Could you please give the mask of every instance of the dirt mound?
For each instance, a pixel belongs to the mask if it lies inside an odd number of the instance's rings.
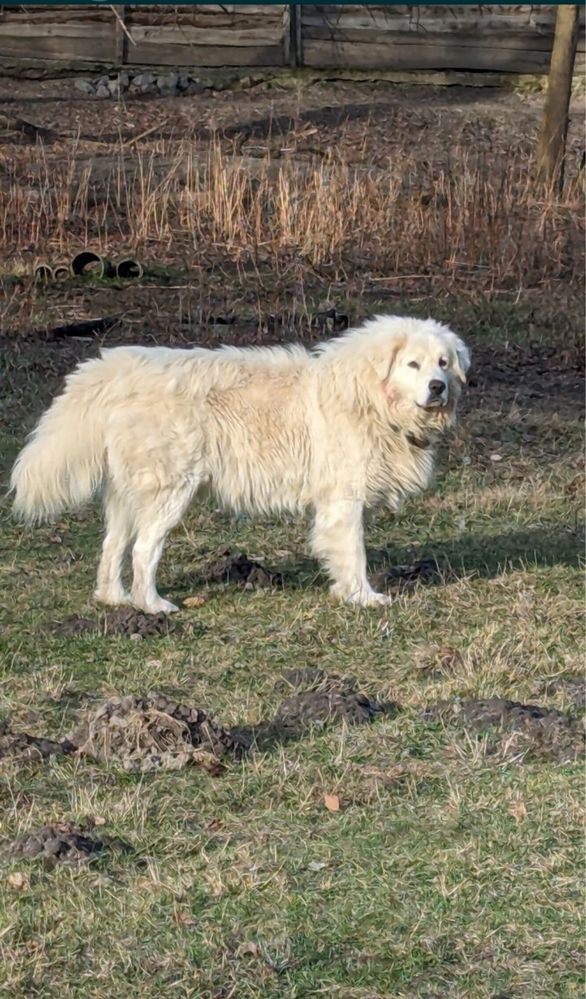
[[[311,688],[284,698],[272,720],[261,725],[257,733],[258,745],[298,738],[311,727],[323,727],[332,722],[343,722],[352,725],[368,723],[385,713],[394,713],[398,708],[397,704],[379,703],[357,688],[357,681],[353,678],[330,675],[319,669],[307,668],[287,671],[283,680],[277,683],[275,689],[283,689],[287,684],[291,687],[309,686]]]
[[[487,699],[468,699],[460,701],[441,701],[426,708],[423,713],[424,720],[432,722],[438,720],[461,725],[468,730],[485,731],[498,726],[505,737],[491,747],[493,752],[502,752],[509,758],[519,759],[532,758],[552,759],[558,761],[571,760],[583,754],[585,749],[585,735],[583,723],[565,713],[545,707],[517,702],[496,697]]]
[[[586,707],[586,676],[573,674],[568,674],[557,677],[546,682],[541,689],[541,693],[548,695],[563,693],[571,700],[576,708],[580,709]]]
[[[179,627],[177,622],[172,620],[162,612],[157,614],[148,614],[131,607],[124,607],[101,614],[96,618],[89,618],[75,615],[71,615],[55,626],[54,633],[64,637],[75,637],[86,634],[137,636],[141,638],[161,637],[174,633],[178,633]]]
[[[268,569],[260,563],[251,559],[244,553],[232,554],[228,549],[207,567],[205,574],[206,583],[235,583],[241,585],[246,589],[261,588],[270,588],[283,585],[283,579],[281,575]]]
[[[402,564],[390,567],[374,575],[373,580],[375,588],[398,593],[413,591],[419,585],[439,585],[443,580],[438,564],[434,559],[422,559],[409,564]]]
[[[17,836],[14,840],[3,845],[2,856],[5,860],[40,859],[50,868],[60,863],[75,865],[96,859],[104,850],[116,849],[127,853],[131,851],[131,847],[120,839],[103,835],[99,840],[85,834],[84,831],[67,823],[56,823]]]
[[[56,755],[63,755],[72,751],[73,747],[69,742],[57,742],[52,740],[34,736],[24,732],[12,732],[9,723],[5,722],[0,725],[0,764],[12,762],[17,763],[36,763]]]
[[[331,721],[344,721],[349,724],[361,724],[372,721],[375,717],[383,713],[384,707],[364,694],[345,687],[326,687],[293,695],[282,702],[271,724],[286,730],[302,730],[312,725],[322,726]]]
[[[198,764],[216,776],[226,769],[218,763],[219,759],[229,756],[235,758],[242,757],[248,748],[244,740],[218,725],[202,709],[177,703],[162,695],[150,694],[144,697],[131,695],[106,701],[94,712],[90,713],[70,739],[78,753],[107,763],[114,761],[120,763],[126,770],[143,772],[155,769],[178,769],[190,763]]]

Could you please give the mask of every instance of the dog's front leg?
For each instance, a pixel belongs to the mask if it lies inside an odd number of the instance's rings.
[[[390,603],[390,598],[373,590],[368,581],[366,573],[366,556],[363,529],[363,504],[358,501],[332,498],[320,503],[316,508],[312,537],[312,548],[314,553],[325,565],[333,581],[331,592],[338,599],[361,606],[377,605]]]

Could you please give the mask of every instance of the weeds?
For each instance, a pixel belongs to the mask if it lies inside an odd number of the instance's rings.
[[[228,155],[218,137],[199,148],[185,141],[170,158],[165,149],[128,156],[122,145],[107,161],[84,162],[74,141],[64,161],[50,162],[42,149],[30,162],[20,162],[0,196],[0,238],[16,256],[33,243],[40,253],[88,243],[104,250],[122,242],[142,256],[162,255],[215,257],[246,266],[268,262],[281,269],[291,258],[300,257],[310,267],[332,266],[340,273],[362,271],[385,275],[442,275],[447,282],[478,280],[493,287],[524,288],[552,278],[573,278],[583,273],[582,189],[577,179],[568,181],[562,201],[534,186],[532,161],[521,155],[473,155],[460,147],[451,151],[441,166],[413,157],[389,158],[387,168],[349,165],[333,152],[311,161],[290,157],[256,160]]]

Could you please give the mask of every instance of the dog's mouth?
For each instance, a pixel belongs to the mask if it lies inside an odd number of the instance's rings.
[[[433,411],[447,407],[447,399],[433,399],[423,404],[416,402],[416,406],[420,409],[424,411]]]

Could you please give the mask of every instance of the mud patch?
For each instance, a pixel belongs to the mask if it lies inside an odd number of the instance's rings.
[[[8,722],[2,722],[0,726],[0,764],[33,764],[41,762],[53,756],[64,755],[72,751],[74,747],[68,742],[59,742],[44,738],[34,736],[24,732],[13,732]]]
[[[3,860],[41,860],[45,866],[51,868],[59,864],[77,865],[95,860],[106,851],[116,850],[126,853],[132,852],[130,845],[115,837],[103,835],[98,839],[87,835],[83,830],[66,823],[55,823],[20,835],[10,842],[3,844],[1,855]]]
[[[207,583],[222,584],[235,583],[247,589],[279,587],[283,585],[283,578],[281,574],[273,572],[258,562],[249,558],[245,553],[238,553],[234,554],[227,550],[217,559],[212,562],[205,571],[205,579]]]
[[[445,581],[438,564],[435,559],[422,559],[412,563],[393,566],[377,573],[373,576],[374,588],[393,593],[413,592],[419,585],[438,585]]]
[[[116,762],[130,772],[145,772],[157,769],[179,769],[189,764],[199,765],[213,775],[220,775],[225,769],[219,759],[243,757],[248,748],[244,739],[221,727],[208,716],[206,712],[196,707],[183,705],[164,696],[153,693],[143,697],[131,695],[107,700],[94,712],[89,714],[70,739],[78,753],[105,763]]]
[[[501,734],[498,740],[489,743],[488,750],[510,760],[521,761],[525,759],[548,759],[560,762],[572,760],[584,754],[585,746],[585,734],[583,722],[563,712],[537,705],[525,704],[495,697],[487,699],[470,699],[459,701],[441,701],[426,708],[423,713],[424,720],[431,722],[438,721],[459,725],[468,730],[487,731],[499,727]]]
[[[165,637],[172,633],[181,634],[181,629],[178,623],[163,613],[155,614],[148,614],[130,607],[124,607],[106,612],[95,618],[72,615],[55,625],[54,634],[64,637],[76,637],[86,635],[119,635],[142,638]]]

